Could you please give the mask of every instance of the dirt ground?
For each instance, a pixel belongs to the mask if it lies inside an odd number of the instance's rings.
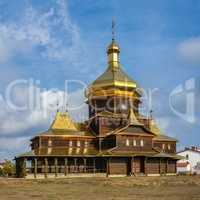
[[[23,200],[84,200],[102,200],[106,199],[111,200],[171,200],[200,200],[200,176],[181,176],[179,177],[134,177],[112,178],[82,178],[50,179],[35,180],[13,179],[0,179],[0,200],[8,200],[12,199]]]

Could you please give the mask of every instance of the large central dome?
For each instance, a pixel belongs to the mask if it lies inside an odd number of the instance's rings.
[[[104,90],[104,95],[106,91],[109,92],[110,96],[115,95],[117,91],[118,93],[124,91],[132,91],[137,88],[137,86],[136,82],[125,73],[122,68],[120,62],[119,56],[120,52],[120,48],[113,38],[113,40],[109,46],[108,45],[107,52],[108,62],[108,66],[105,72],[96,79],[93,83],[89,85],[86,97],[99,96],[103,95],[102,94],[102,90]],[[111,89],[115,89],[111,91]]]

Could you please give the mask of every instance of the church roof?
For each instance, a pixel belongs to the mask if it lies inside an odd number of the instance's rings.
[[[134,112],[133,113],[133,109],[130,109],[128,119],[129,117],[129,125],[134,125],[143,126],[138,120]]]
[[[176,154],[171,154],[164,152],[160,152],[150,157],[166,158],[171,158],[177,160],[184,158],[183,157]]]
[[[25,152],[16,156],[16,158],[25,157],[35,156],[35,155],[34,151],[27,151],[29,152]]]
[[[162,135],[163,133],[162,132],[153,119],[151,119],[150,124],[150,128],[149,126],[150,130],[151,131],[155,134],[158,135]]]
[[[113,132],[112,134],[138,134],[143,135],[150,136],[154,135],[151,131],[147,129],[144,125],[139,122],[135,114],[132,109],[130,109],[128,117],[128,124],[126,126],[119,129]]]
[[[49,129],[46,131],[39,134],[41,136],[57,136],[61,135],[63,136],[67,135],[74,136],[93,136],[92,133],[91,133],[87,131],[80,131],[76,125],[70,117],[68,113],[66,111],[65,113],[57,112],[55,118],[52,123]]]
[[[68,130],[52,130],[50,129],[46,131],[39,134],[41,136],[78,136],[76,137],[81,136],[79,137],[84,136],[93,137],[92,133],[87,131],[82,131],[76,130],[78,131]]]
[[[90,86],[91,87],[97,88],[102,87],[113,86],[131,88],[136,88],[136,82],[125,73],[122,69],[119,58],[120,49],[118,45],[115,41],[114,38],[111,43],[108,47],[107,49],[108,59],[108,66],[107,70],[94,81]]]
[[[154,139],[154,140],[161,141],[177,141],[175,138],[167,136],[168,135],[157,135]]]
[[[50,128],[52,130],[58,130],[73,131],[77,131],[77,129],[75,125],[75,124],[70,117],[67,112],[65,113],[58,112],[57,111],[56,116]]]
[[[123,71],[121,67],[120,66],[117,70],[113,70],[111,67],[108,67],[106,71],[93,82],[90,86],[93,87],[97,87],[114,86],[125,87],[132,88],[136,88],[136,82],[131,78]]]

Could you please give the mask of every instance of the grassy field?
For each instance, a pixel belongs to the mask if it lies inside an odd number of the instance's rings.
[[[191,177],[135,177],[113,178],[78,178],[38,180],[7,179],[0,179],[0,200],[8,200],[12,199],[23,200],[69,200],[73,199],[74,200],[104,200],[102,199],[109,200],[158,200],[200,200],[200,177],[197,176]]]

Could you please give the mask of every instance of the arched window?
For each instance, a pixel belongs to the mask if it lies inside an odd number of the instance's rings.
[[[134,138],[133,142],[133,146],[137,146],[137,142]]]

